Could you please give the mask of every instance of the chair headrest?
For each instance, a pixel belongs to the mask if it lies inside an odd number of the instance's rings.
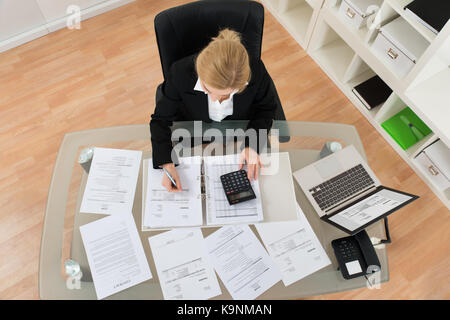
[[[264,20],[264,7],[259,3],[254,1],[242,0],[204,0],[190,3],[165,10],[159,13],[155,18],[154,23],[156,36],[164,77],[165,79],[172,63],[184,57],[197,53],[207,45],[211,40],[211,38],[217,36],[220,30],[227,28],[240,32],[242,37],[242,42],[251,57],[260,58]]]

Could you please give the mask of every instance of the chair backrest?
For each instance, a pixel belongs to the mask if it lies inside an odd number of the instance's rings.
[[[242,34],[242,42],[248,51],[249,55],[257,58],[261,58],[261,50],[264,20],[264,8],[260,3],[247,0],[201,0],[168,9],[161,12],[153,19],[164,79],[166,79],[171,65],[176,61],[190,55],[197,53],[202,49],[224,28],[230,28]]]

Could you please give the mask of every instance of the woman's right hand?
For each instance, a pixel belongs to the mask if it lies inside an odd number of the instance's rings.
[[[178,174],[173,163],[166,163],[168,164],[163,164],[161,167],[168,171],[171,176],[176,183],[177,187],[175,187],[167,175],[167,174],[163,173],[162,185],[170,192],[175,192],[182,191],[181,182]]]

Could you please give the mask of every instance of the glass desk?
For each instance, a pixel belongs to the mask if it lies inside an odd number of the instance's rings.
[[[151,157],[151,149],[149,124],[105,128],[67,133],[64,137],[58,153],[49,190],[43,228],[39,266],[39,294],[42,299],[97,299],[79,229],[80,226],[104,217],[104,215],[80,213],[79,209],[88,175],[77,161],[80,153],[84,148],[95,146],[99,147],[118,148],[143,151],[143,159]],[[348,235],[320,219],[296,182],[294,182],[296,199],[332,262],[332,264],[287,287],[280,281],[257,299],[295,299],[366,287],[366,279],[362,277],[346,281],[339,270],[330,241]],[[289,152],[292,171],[295,171],[319,159],[319,153],[326,141],[338,141],[344,146],[353,144],[363,157],[367,159],[361,141],[355,128],[349,125],[326,123],[286,121],[275,121],[270,134],[272,145],[279,144],[279,152]],[[153,279],[108,297],[107,299],[163,299],[162,293],[149,244],[147,238],[162,231],[141,232],[142,184],[142,164],[141,171],[138,179],[133,209],[133,214],[152,273]],[[79,289],[68,289],[66,282],[67,277],[64,272],[64,260],[71,258],[81,265],[83,276]],[[245,128],[248,121],[227,121],[216,124],[202,123],[202,130],[195,132],[195,136],[202,136],[205,131],[212,128],[223,131],[227,128]],[[378,277],[379,282],[389,281],[389,273],[386,247],[375,248],[381,264],[381,272]],[[368,234],[381,239],[385,238],[384,222],[381,220],[367,228]],[[195,131],[193,122],[176,122],[172,129],[181,128],[191,132]],[[218,277],[223,294],[214,299],[232,299]],[[202,227],[204,237],[215,231],[218,227]],[[273,133],[278,130],[280,137],[275,137]],[[255,228],[250,226],[257,236]]]

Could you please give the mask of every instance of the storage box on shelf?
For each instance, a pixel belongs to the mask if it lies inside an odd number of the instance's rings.
[[[450,188],[442,189],[442,185],[441,181],[436,181],[436,177],[430,174],[428,167],[424,167],[423,159],[418,157],[411,160],[411,167],[416,173],[430,188],[441,200],[449,209],[450,207],[449,203],[450,201]],[[436,140],[436,139],[432,140],[427,146]]]
[[[431,42],[435,39],[436,35],[431,31],[415,19],[413,18],[405,12],[404,7],[408,4],[414,0],[384,0],[387,5],[394,11],[404,19],[419,33],[426,39]],[[447,0],[441,0],[444,1],[449,1]]]
[[[430,44],[425,38],[418,33],[401,17],[397,17],[397,18],[383,26],[380,29],[375,40],[372,45],[373,50],[377,53],[378,58],[384,62],[387,66],[393,70],[396,76],[402,78],[408,74],[414,67],[417,62]]]
[[[450,190],[450,150],[441,140],[437,140],[437,141],[426,147],[423,151],[419,153],[415,159],[419,166],[433,183],[437,186],[436,187],[443,191]]]
[[[342,0],[342,1],[339,7],[339,13],[343,20],[355,28],[358,29],[366,25],[370,16],[376,13],[383,0]]]
[[[311,40],[310,45],[313,46],[316,38],[316,34],[320,29],[322,24],[326,24],[333,30],[350,46],[352,50],[366,62],[374,72],[380,76],[394,91],[404,91],[405,87],[404,81],[396,76],[390,68],[377,57],[371,47],[371,42],[374,40],[376,32],[375,26],[377,25],[372,22],[375,17],[368,19],[367,24],[359,29],[356,29],[347,23],[341,16],[338,11],[341,1],[337,0],[336,1],[326,2],[320,14]],[[313,53],[309,52],[312,57]]]
[[[323,2],[323,0],[263,0],[263,2],[269,10],[298,43],[306,50],[314,25]]]

